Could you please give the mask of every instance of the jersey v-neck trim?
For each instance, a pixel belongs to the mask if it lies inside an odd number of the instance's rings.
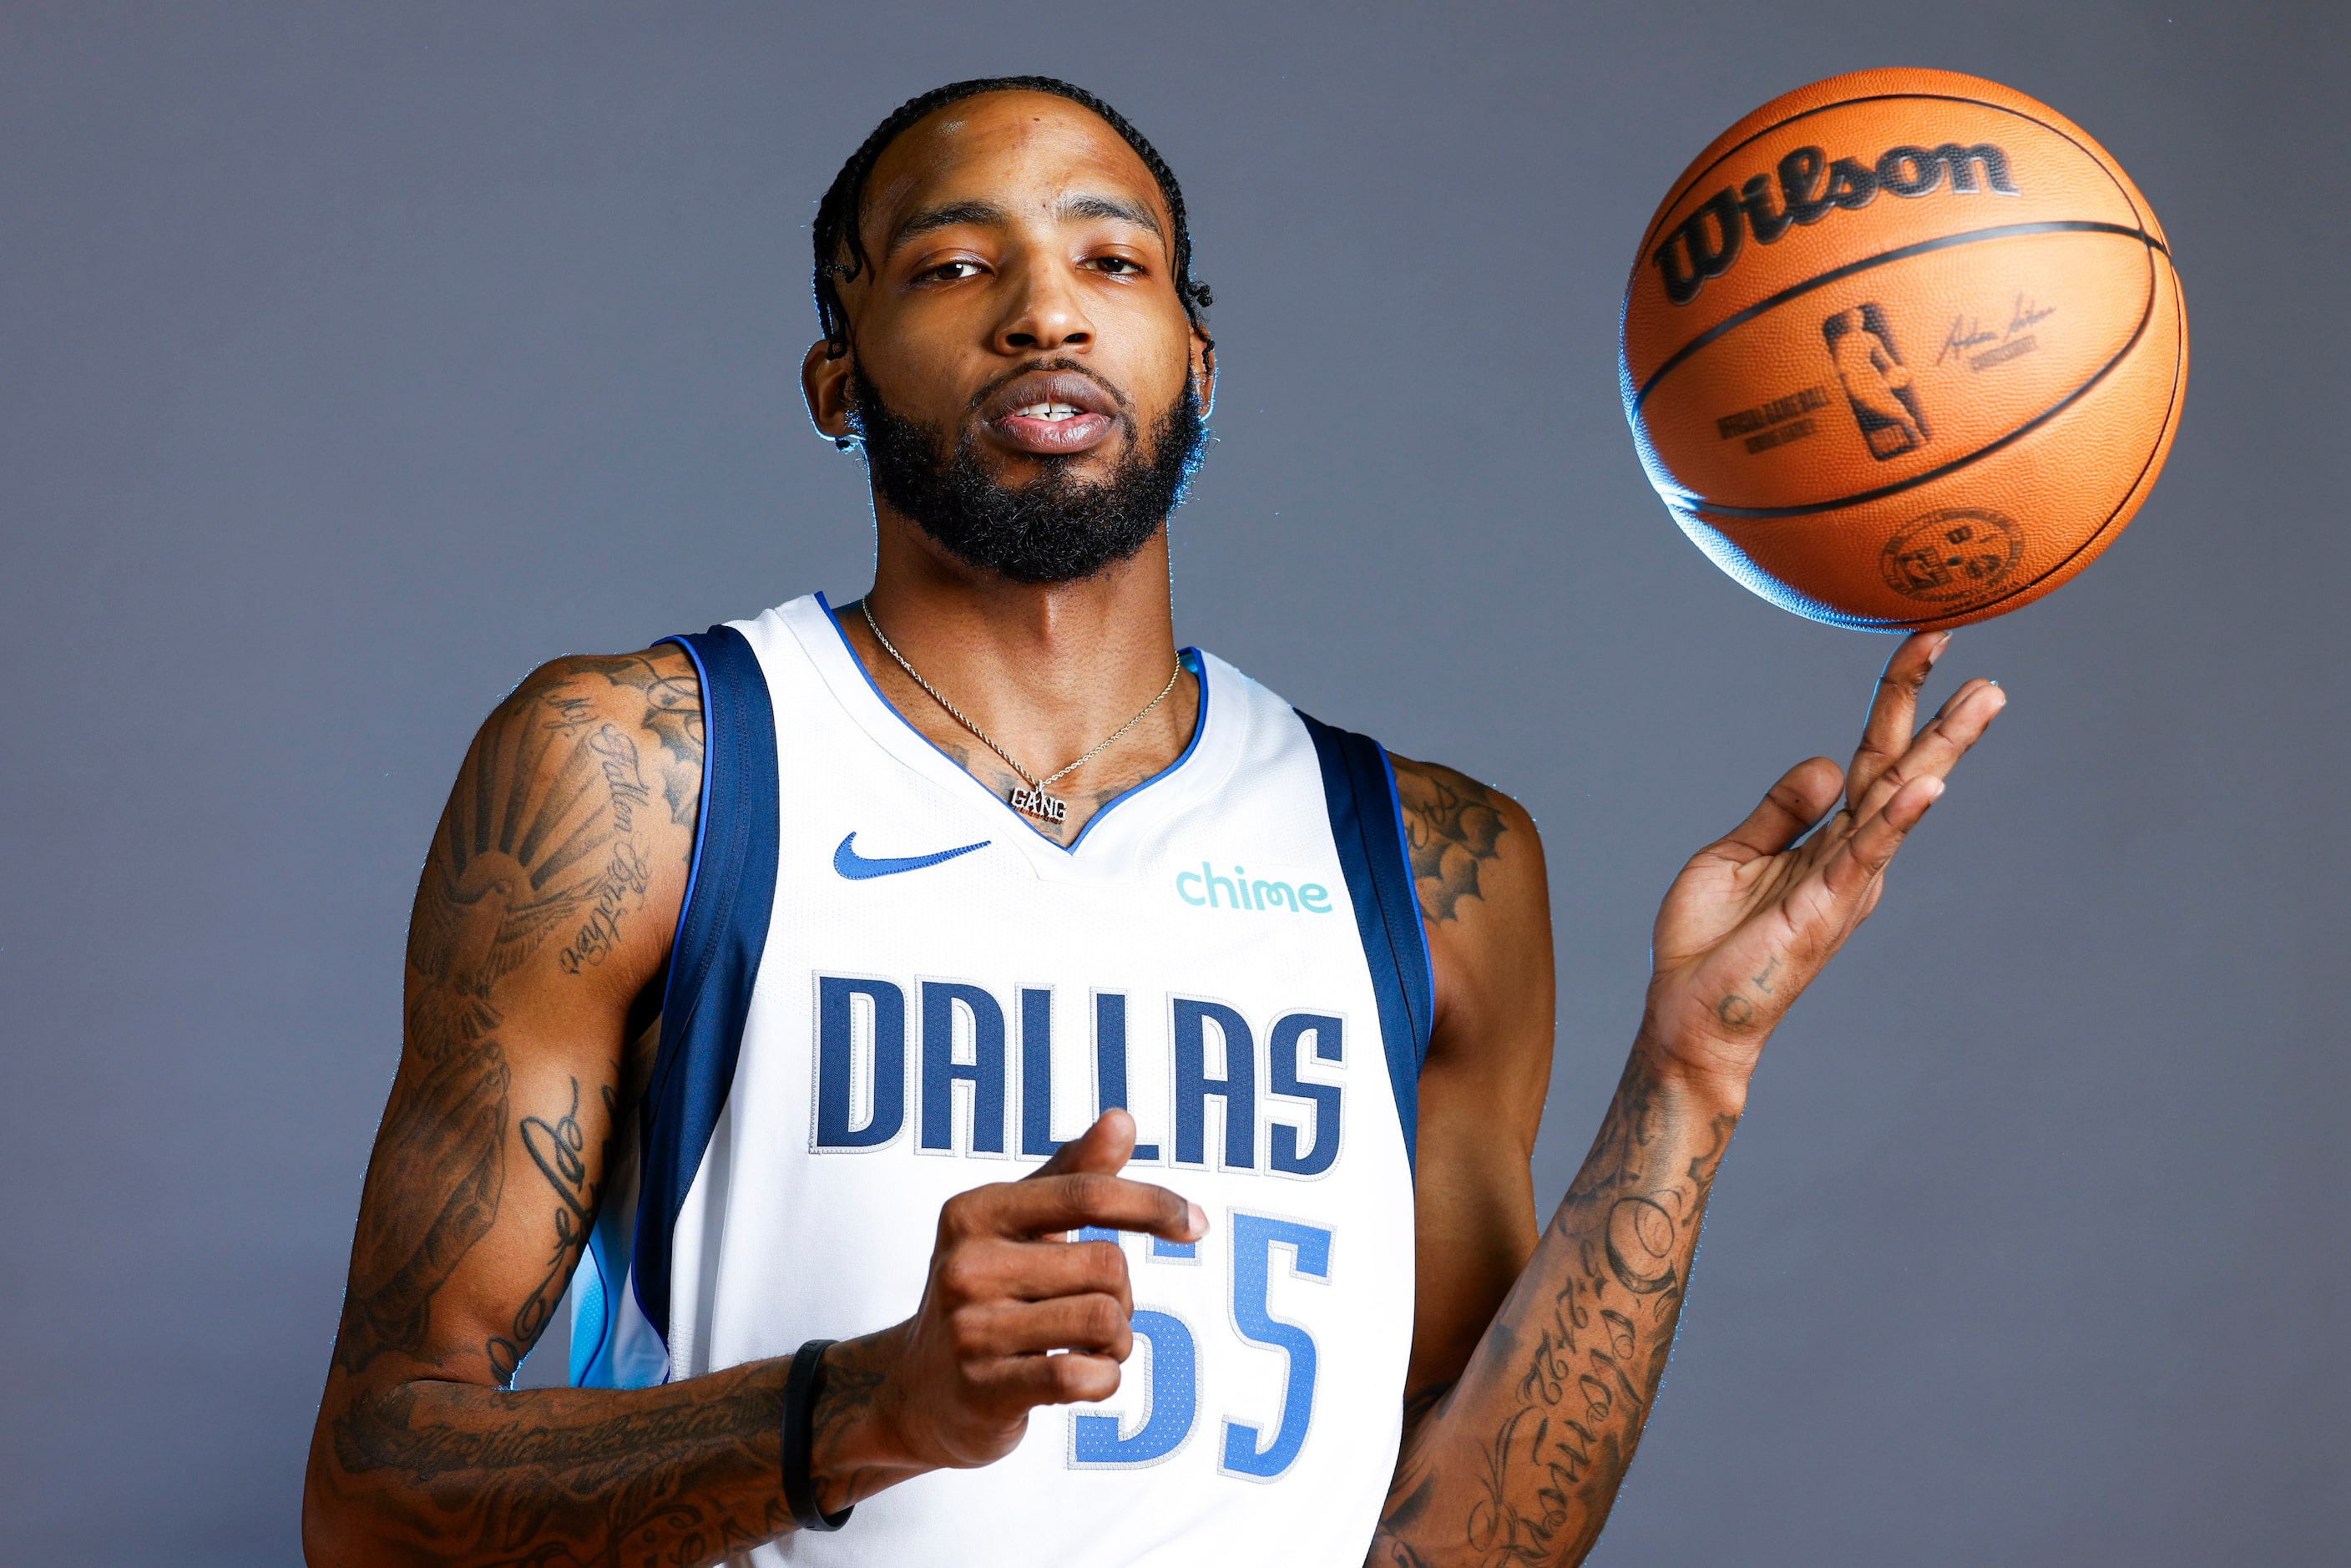
[[[839,617],[821,591],[810,596],[831,629],[836,651],[854,671],[894,734],[914,738],[967,787],[974,789],[1022,830],[1022,841],[1054,851],[1064,860],[1071,860],[1113,810],[1151,788],[1175,779],[1200,750],[1212,721],[1212,695],[1207,660],[1196,646],[1179,649],[1179,662],[1195,674],[1200,700],[1192,732],[1184,749],[1166,767],[1122,791],[1098,809],[1069,844],[1063,845],[1035,828],[1017,810],[906,718],[881,690],[850,641]],[[819,670],[833,685],[821,659],[817,660]]]

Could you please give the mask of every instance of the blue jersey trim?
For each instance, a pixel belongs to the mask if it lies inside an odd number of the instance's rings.
[[[1038,838],[1073,855],[1094,828],[1110,811],[1141,791],[1172,776],[1188,761],[1197,747],[1207,726],[1209,694],[1203,658],[1196,647],[1179,649],[1179,662],[1195,674],[1200,699],[1193,733],[1181,753],[1167,767],[1131,787],[1100,807],[1068,846],[1063,845],[1040,831],[1009,804],[987,790],[990,799]],[[824,594],[820,591],[814,597],[840,637],[852,664],[888,713],[977,784],[980,781],[959,761],[943,749],[904,718],[872,679]]]
[[[1419,903],[1413,874],[1410,834],[1405,820],[1400,789],[1392,760],[1384,747],[1375,747],[1385,779],[1392,808],[1392,818],[1404,869],[1404,883],[1413,917],[1409,922],[1420,962],[1421,988],[1419,994],[1428,999],[1420,1015],[1430,1020],[1422,1034],[1421,1053],[1424,1066],[1427,1041],[1433,1030],[1434,966],[1426,921],[1419,917]]]
[[[710,799],[712,780],[711,750],[707,740],[706,703],[705,697],[705,737],[697,799],[697,813],[687,882],[673,936],[670,961],[664,971],[664,1016],[667,1016],[675,993],[676,956],[684,949],[688,917],[699,883],[711,814],[699,804]],[[684,652],[697,673],[697,691],[705,694],[711,689],[711,677],[702,654],[689,638],[677,636],[662,640],[676,643]]]
[[[731,626],[672,638],[688,651],[701,678],[705,736],[704,781],[696,832],[696,853],[665,986],[659,1053],[646,1096],[642,1144],[644,1155],[631,1270],[636,1301],[649,1324],[667,1341],[674,1228],[732,1087],[745,1024],[772,915],[778,865],[780,814],[776,728],[766,674],[747,640]]]
[[[1417,1080],[1426,1058],[1433,1027],[1434,972],[1412,877],[1394,774],[1382,747],[1367,737],[1333,728],[1300,711],[1320,761],[1330,820],[1376,998],[1382,1040],[1408,1161],[1416,1164]]]
[[[624,1215],[609,1208],[598,1215],[574,1282],[575,1302],[569,1378],[572,1386],[626,1386],[611,1355],[619,1325],[618,1311],[634,1243],[633,1214]],[[689,874],[673,937],[670,962],[664,966],[664,1019],[671,1005],[677,955],[684,950],[686,923],[698,884],[711,813],[698,809],[689,865]],[[660,640],[678,644],[696,670],[699,693],[710,690],[709,674],[694,642],[682,636]],[[697,800],[708,800],[710,792],[710,753],[705,743]],[[651,1099],[640,1110],[640,1146],[649,1138]]]

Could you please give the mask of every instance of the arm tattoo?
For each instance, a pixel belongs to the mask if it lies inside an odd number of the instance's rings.
[[[547,1568],[579,1563],[709,1563],[773,1538],[791,1523],[778,1487],[781,1380],[738,1368],[716,1379],[626,1394],[605,1390],[538,1390],[520,1395],[458,1384],[410,1383],[358,1395],[333,1427],[335,1451],[346,1474],[393,1482],[410,1493],[411,1505],[386,1516],[395,1531],[428,1552],[502,1568]]]
[[[1509,829],[1502,811],[1502,797],[1459,772],[1445,767],[1392,757],[1410,852],[1412,869],[1424,918],[1434,925],[1456,918],[1461,899],[1480,896],[1480,866],[1499,857],[1498,841]]]
[[[658,653],[570,660],[569,664],[586,674],[601,675],[611,685],[642,692],[645,706],[638,724],[658,738],[668,759],[660,764],[665,799],[675,824],[691,825],[698,804],[705,737],[705,724],[698,679],[688,659],[674,646],[664,646]]]
[[[643,905],[652,874],[640,844],[647,797],[633,738],[599,716],[585,685],[596,675],[619,685],[604,665],[639,665],[664,694],[678,685],[643,658],[556,664],[528,680],[492,714],[464,763],[432,845],[412,915],[405,1027],[407,1058],[394,1083],[366,1183],[337,1356],[344,1371],[358,1374],[388,1351],[445,1367],[445,1358],[429,1351],[431,1305],[461,1260],[494,1226],[506,1191],[511,1072],[500,1039],[499,984],[549,942],[560,943],[557,963],[569,973],[599,964],[612,951],[625,920]],[[550,1297],[517,1319],[516,1334],[485,1346],[493,1377],[505,1382],[553,1306]],[[528,1121],[520,1134],[542,1170],[563,1167],[556,1124],[541,1123],[538,1144]],[[556,1267],[574,1258],[587,1227],[576,1206],[559,1211]],[[698,750],[699,694],[687,681]],[[573,1192],[590,1210],[597,1194]]]
[[[427,1343],[431,1301],[464,1256],[491,1228],[502,1197],[509,1072],[498,1041],[486,1031],[496,1021],[470,1012],[460,1017],[466,1032],[436,1040],[431,1056],[423,1048],[395,1082],[366,1183],[336,1356],[345,1371],[359,1374],[386,1349],[417,1356]]]
[[[1430,1568],[1430,1559],[1418,1551],[1407,1538],[1417,1538],[1437,1488],[1438,1477],[1433,1469],[1422,1469],[1416,1484],[1407,1490],[1400,1486],[1393,1490],[1384,1506],[1367,1560],[1367,1568]]]
[[[1392,1568],[1439,1558],[1501,1568],[1580,1563],[1597,1538],[1642,1433],[1670,1350],[1702,1213],[1737,1119],[1727,1113],[1703,1118],[1663,1091],[1643,1051],[1634,1053],[1593,1146],[1531,1260],[1458,1385],[1409,1432],[1369,1561]]]
[[[820,1454],[839,1449],[841,1436],[870,1416],[888,1371],[868,1341],[855,1340],[839,1343],[826,1353],[824,1394],[812,1412],[811,1452]],[[820,1470],[815,1478],[820,1506],[830,1512],[851,1504],[888,1483],[876,1470],[853,1467],[842,1473],[829,1474]]]
[[[568,1092],[544,1104],[514,1106],[516,1075],[502,1042],[517,973],[530,964],[534,988],[606,965],[639,930],[656,851],[669,852],[699,809],[704,731],[698,685],[682,652],[564,661],[536,673],[491,714],[461,768],[424,868],[411,923],[403,1059],[369,1172],[323,1433],[334,1462],[313,1479],[329,1494],[347,1494],[356,1527],[432,1560],[549,1568],[571,1563],[710,1563],[772,1538],[791,1523],[776,1483],[782,1376],[771,1363],[656,1389],[510,1391],[506,1387],[560,1301],[619,1165],[632,1157],[625,1111],[644,1088],[659,1038],[657,977],[630,1009],[608,1072],[569,1078]],[[513,1260],[534,1281],[507,1322],[474,1350],[433,1323],[436,1301],[516,1194],[546,1219],[544,1252]]]
[[[601,1088],[609,1132],[601,1141],[598,1167],[606,1179],[591,1182],[584,1155],[585,1137],[578,1123],[579,1080],[570,1079],[571,1107],[554,1124],[536,1116],[524,1118],[519,1127],[527,1152],[555,1194],[554,1239],[546,1272],[516,1313],[508,1336],[493,1337],[485,1347],[495,1379],[502,1385],[511,1385],[521,1361],[543,1332],[563,1295],[588,1241],[601,1196],[612,1169],[621,1120],[617,1097],[611,1087]]]
[[[1426,1416],[1439,1405],[1457,1385],[1458,1379],[1449,1379],[1438,1382],[1407,1394],[1404,1401],[1403,1426],[1407,1433],[1416,1428]]]

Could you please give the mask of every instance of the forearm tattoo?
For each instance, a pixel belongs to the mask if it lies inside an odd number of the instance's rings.
[[[1703,1210],[1738,1118],[1696,1112],[1662,1091],[1644,1052],[1635,1051],[1591,1152],[1523,1274],[1458,1385],[1422,1391],[1407,1415],[1405,1447],[1369,1561],[1391,1568],[1445,1562],[1499,1568],[1579,1563],[1596,1540],[1638,1442],[1670,1351]]]
[[[413,1382],[357,1396],[333,1431],[335,1452],[345,1474],[389,1481],[407,1494],[404,1507],[386,1512],[395,1534],[445,1558],[501,1568],[581,1563],[710,1563],[773,1538],[791,1523],[778,1484],[781,1378],[758,1366],[685,1384],[624,1394],[603,1390],[536,1390],[521,1394],[456,1384]]]

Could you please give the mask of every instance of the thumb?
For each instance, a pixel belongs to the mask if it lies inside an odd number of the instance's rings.
[[[1125,1109],[1113,1107],[1105,1111],[1085,1133],[1063,1145],[1049,1161],[1025,1179],[1081,1174],[1116,1175],[1131,1157],[1135,1141],[1135,1123]]]

